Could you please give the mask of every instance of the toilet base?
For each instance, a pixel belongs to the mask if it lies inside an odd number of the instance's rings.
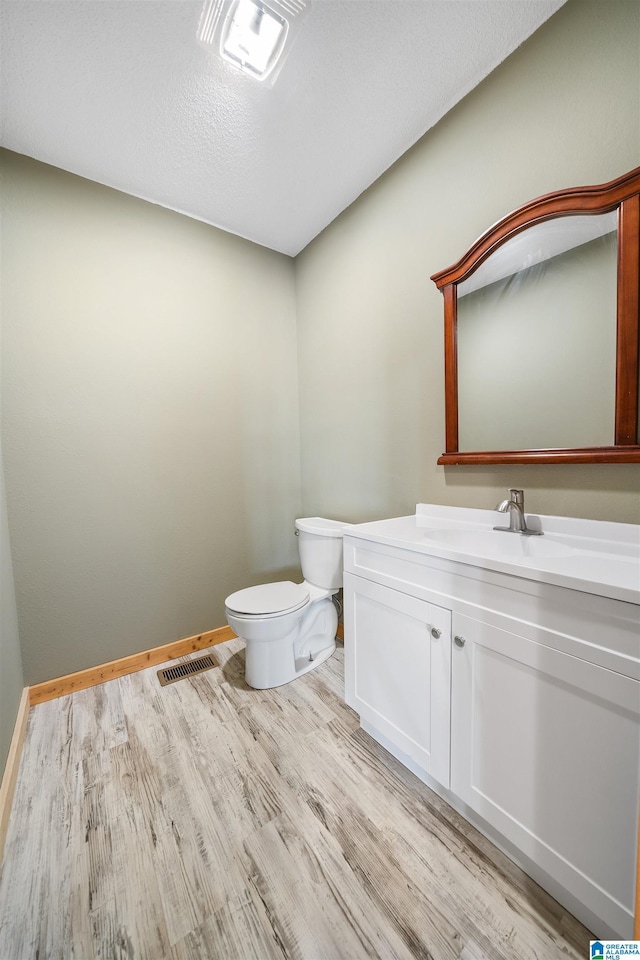
[[[307,658],[298,658],[295,660],[296,670],[296,678],[312,670],[330,658],[336,650],[335,639],[331,645],[314,657],[311,661]]]
[[[295,658],[293,671],[270,673],[264,669],[264,663],[256,664],[252,655],[254,650],[252,641],[246,642],[246,655],[245,676],[246,684],[254,689],[270,689],[285,685],[312,671],[331,657],[336,649],[335,639],[331,644],[315,656],[311,661],[307,658]]]
[[[255,630],[244,629],[250,625],[238,618],[229,618],[231,626],[246,643],[245,679],[248,685],[256,689],[267,689],[284,685],[313,670],[331,657],[336,648],[337,612],[330,596],[311,603],[303,612],[290,614],[285,623],[281,618],[276,618],[265,625],[264,620],[257,636]],[[273,634],[265,632],[268,626],[273,630]]]

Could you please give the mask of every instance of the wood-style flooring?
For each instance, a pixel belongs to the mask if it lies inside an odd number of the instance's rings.
[[[245,685],[243,644],[235,639],[210,650],[219,666],[210,672],[161,688],[155,667],[37,706],[31,712],[0,878],[0,960],[107,960],[283,960],[344,960],[426,958],[433,960],[585,960],[590,933],[465,821],[359,729],[357,716],[343,702],[342,647],[331,660],[293,683],[274,690],[254,691]]]

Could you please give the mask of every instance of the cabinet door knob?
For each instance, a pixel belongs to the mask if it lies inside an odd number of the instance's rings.
[[[464,647],[465,643],[465,638],[461,636],[457,635],[453,638],[455,643],[458,647]]]
[[[435,627],[431,627],[431,634],[434,639],[439,639],[441,635],[441,630]]]

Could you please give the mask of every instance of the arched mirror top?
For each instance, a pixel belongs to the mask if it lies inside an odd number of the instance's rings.
[[[571,188],[538,197],[516,209],[495,224],[482,234],[462,257],[452,266],[433,274],[431,278],[439,289],[450,283],[459,283],[476,270],[497,248],[522,231],[536,224],[560,217],[587,214],[595,215],[617,210],[622,201],[640,194],[640,166],[617,179],[606,184]]]
[[[558,462],[640,462],[638,427],[640,212],[640,167],[603,185],[571,188],[539,197],[518,208],[486,231],[454,265],[431,276],[444,295],[446,447],[439,464]]]

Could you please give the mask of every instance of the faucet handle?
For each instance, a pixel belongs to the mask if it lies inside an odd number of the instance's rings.
[[[508,488],[508,492],[510,496],[511,501],[523,507],[524,501],[524,491],[521,489],[512,488]]]

